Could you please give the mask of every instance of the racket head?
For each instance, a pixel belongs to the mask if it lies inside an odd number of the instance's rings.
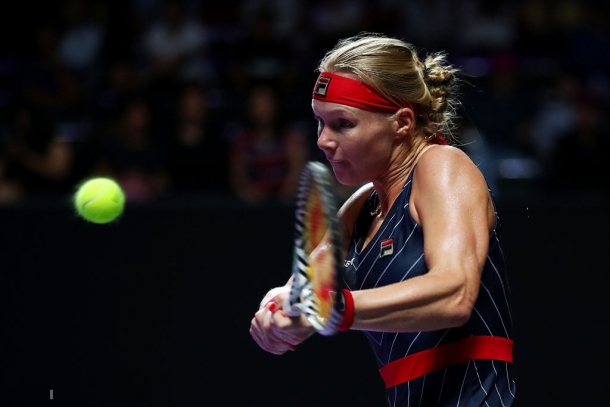
[[[338,209],[330,173],[326,166],[318,162],[310,162],[303,171],[298,188],[295,231],[295,248],[293,260],[293,278],[291,292],[284,305],[284,310],[288,315],[295,316],[303,312],[314,328],[323,335],[331,335],[337,332],[343,318],[342,306],[335,299],[336,293],[343,289],[342,271],[342,240],[337,213]],[[312,257],[313,250],[317,251],[316,256]]]

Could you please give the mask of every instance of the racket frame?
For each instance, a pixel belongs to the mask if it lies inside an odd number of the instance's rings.
[[[309,162],[301,174],[297,195],[295,231],[295,244],[293,258],[293,276],[290,293],[283,305],[284,313],[292,317],[298,317],[302,312],[316,331],[324,335],[332,335],[336,333],[343,320],[344,305],[342,301],[336,301],[334,296],[344,288],[341,272],[343,263],[342,247],[342,239],[337,213],[338,209],[329,171],[321,162]],[[330,293],[332,304],[332,309],[328,318],[322,318],[316,306],[321,300],[317,298],[310,276],[310,255],[305,251],[304,222],[307,215],[307,197],[314,192],[312,188],[316,188],[320,196],[325,221],[328,227],[326,235],[330,247],[334,270],[333,286]]]

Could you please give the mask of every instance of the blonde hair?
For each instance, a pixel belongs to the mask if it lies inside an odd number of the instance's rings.
[[[321,61],[318,68],[319,72],[342,73],[351,73],[361,81],[371,86],[387,99],[402,107],[407,107],[411,104],[416,104],[418,115],[415,128],[425,134],[437,132],[437,125],[443,132],[446,140],[451,134],[456,116],[455,110],[458,103],[454,96],[457,90],[456,75],[458,70],[448,64],[444,52],[427,55],[423,63],[419,58],[416,50],[412,45],[399,40],[376,34],[367,33],[341,40]]]

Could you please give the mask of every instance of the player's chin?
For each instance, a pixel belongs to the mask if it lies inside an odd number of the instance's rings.
[[[333,171],[337,180],[340,184],[350,186],[357,185],[361,183],[357,178],[347,163],[342,161],[340,162],[336,162],[330,161],[333,168]]]

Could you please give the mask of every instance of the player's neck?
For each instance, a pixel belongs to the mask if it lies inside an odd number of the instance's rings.
[[[417,161],[421,155],[429,146],[423,139],[417,138],[410,148],[400,150],[385,172],[373,182],[374,187],[378,195],[380,204],[376,212],[376,217],[385,218],[385,214],[387,214],[406,182]]]

